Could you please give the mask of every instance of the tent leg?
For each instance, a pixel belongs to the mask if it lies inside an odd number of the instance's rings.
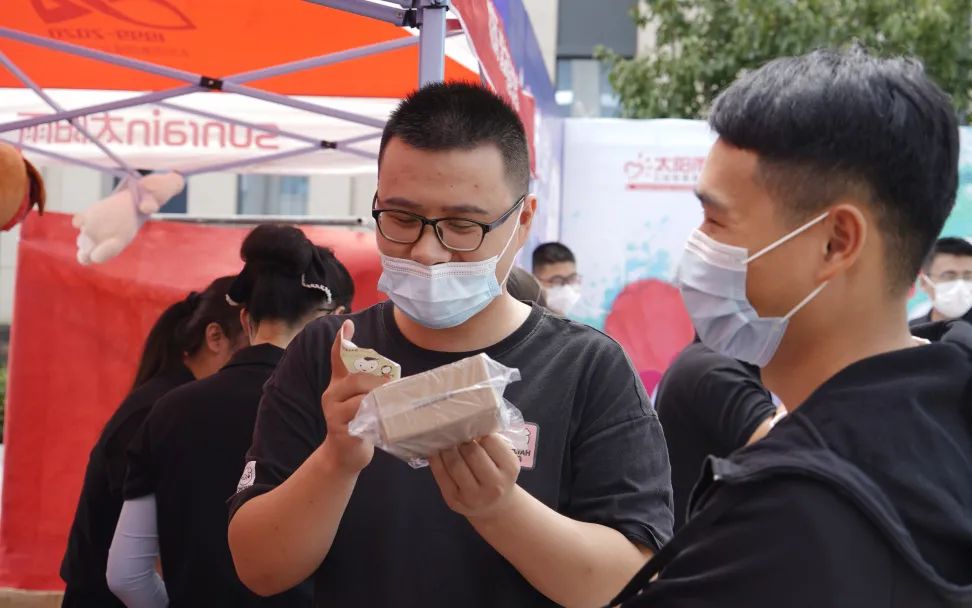
[[[445,58],[446,14],[449,4],[449,0],[420,0],[421,4],[418,16],[420,29],[419,54],[419,82],[420,86],[444,80]]]

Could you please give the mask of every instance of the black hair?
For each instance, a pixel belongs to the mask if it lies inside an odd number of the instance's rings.
[[[964,238],[952,237],[944,237],[937,240],[925,261],[923,268],[927,273],[934,261],[935,257],[941,254],[947,254],[957,256],[968,256],[972,257],[972,242]]]
[[[355,292],[350,274],[329,249],[314,245],[301,230],[293,226],[270,224],[262,224],[251,231],[244,240],[240,254],[246,265],[229,293],[231,299],[245,308],[256,323],[266,319],[280,320],[290,324],[296,324],[315,311],[332,312],[342,305],[348,313]]]
[[[954,204],[958,181],[958,132],[956,115],[947,95],[927,77],[920,62],[906,58],[878,59],[858,46],[844,52],[820,50],[802,56],[777,59],[737,80],[715,100],[708,121],[724,141],[759,155],[758,177],[782,203],[786,219],[794,224],[804,222],[843,195],[851,195],[869,204],[876,214],[885,249],[889,285],[896,294],[910,286]]]
[[[530,168],[528,146],[523,125],[515,110],[503,99],[482,86],[463,82],[440,82],[425,86],[409,94],[392,113],[383,130],[379,153],[379,170],[386,146],[392,138],[398,138],[408,145],[423,150],[439,151],[448,150],[467,150],[483,145],[493,145],[501,152],[508,184],[515,193],[525,193],[529,190]]]
[[[532,263],[534,271],[544,266],[565,262],[576,263],[575,258],[571,250],[560,242],[549,242],[540,245],[535,249],[532,255]]]
[[[136,372],[133,388],[137,388],[156,375],[173,371],[183,364],[184,355],[196,353],[204,343],[206,327],[213,322],[218,323],[228,338],[233,339],[242,333],[238,312],[226,302],[225,295],[235,277],[229,276],[214,280],[202,293],[191,292],[186,298],[169,306],[155,322],[146,339]]]
[[[199,295],[198,302],[193,313],[187,322],[184,331],[184,340],[183,350],[188,355],[194,355],[202,348],[206,340],[206,328],[212,323],[218,324],[228,339],[234,340],[243,333],[243,329],[239,317],[239,311],[229,304],[226,299],[226,295],[232,283],[237,279],[233,276],[227,276],[215,280]]]

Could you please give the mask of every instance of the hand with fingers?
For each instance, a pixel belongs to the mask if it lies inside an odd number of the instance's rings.
[[[322,395],[322,407],[327,429],[327,433],[321,448],[326,457],[339,469],[350,474],[357,474],[371,462],[374,452],[374,446],[368,441],[349,435],[347,426],[356,414],[364,397],[373,390],[388,382],[388,378],[365,373],[349,373],[340,356],[342,339],[352,339],[354,332],[354,323],[347,319],[335,338],[331,352],[331,382]]]
[[[465,443],[432,456],[429,460],[432,473],[448,506],[453,510],[469,518],[492,518],[498,516],[511,503],[520,469],[519,460],[508,441],[498,434],[492,434],[476,440]]]

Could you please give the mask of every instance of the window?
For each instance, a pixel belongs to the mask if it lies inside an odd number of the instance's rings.
[[[309,179],[305,176],[289,176],[246,174],[238,177],[238,195],[237,212],[242,215],[306,215],[309,195]]]
[[[619,100],[608,79],[609,70],[605,64],[591,58],[559,58],[557,62],[556,102],[567,110],[569,116],[582,117],[616,117],[620,115],[620,105]]]
[[[159,213],[179,213],[183,214],[187,213],[188,192],[189,186],[188,182],[181,192],[172,197],[161,209]],[[113,176],[111,184],[111,191],[117,188],[121,180]],[[138,169],[138,173],[143,176],[152,173],[152,170]]]

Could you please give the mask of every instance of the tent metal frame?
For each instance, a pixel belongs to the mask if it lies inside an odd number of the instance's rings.
[[[143,105],[153,105],[274,134],[307,144],[301,147],[272,154],[179,170],[186,177],[216,171],[229,171],[266,162],[327,150],[336,150],[374,160],[377,156],[354,145],[380,136],[385,121],[248,86],[248,82],[301,71],[418,45],[419,49],[419,68],[418,81],[420,85],[443,80],[445,64],[445,37],[463,33],[459,29],[447,31],[446,14],[451,0],[305,0],[309,2],[398,25],[418,28],[418,36],[390,40],[232,75],[219,77],[194,73],[2,27],[0,37],[179,81],[183,85],[113,101],[67,110],[62,107],[8,57],[0,50],[0,63],[51,107],[53,113],[0,124],[0,139],[29,151],[64,162],[102,171],[135,183],[139,175],[136,170],[84,128],[77,118],[84,116]],[[220,114],[187,107],[170,101],[182,96],[205,91],[223,91],[375,128],[373,133],[335,141],[324,140]],[[68,122],[103,152],[114,165],[104,166],[10,140],[4,134],[21,129],[63,121]]]

